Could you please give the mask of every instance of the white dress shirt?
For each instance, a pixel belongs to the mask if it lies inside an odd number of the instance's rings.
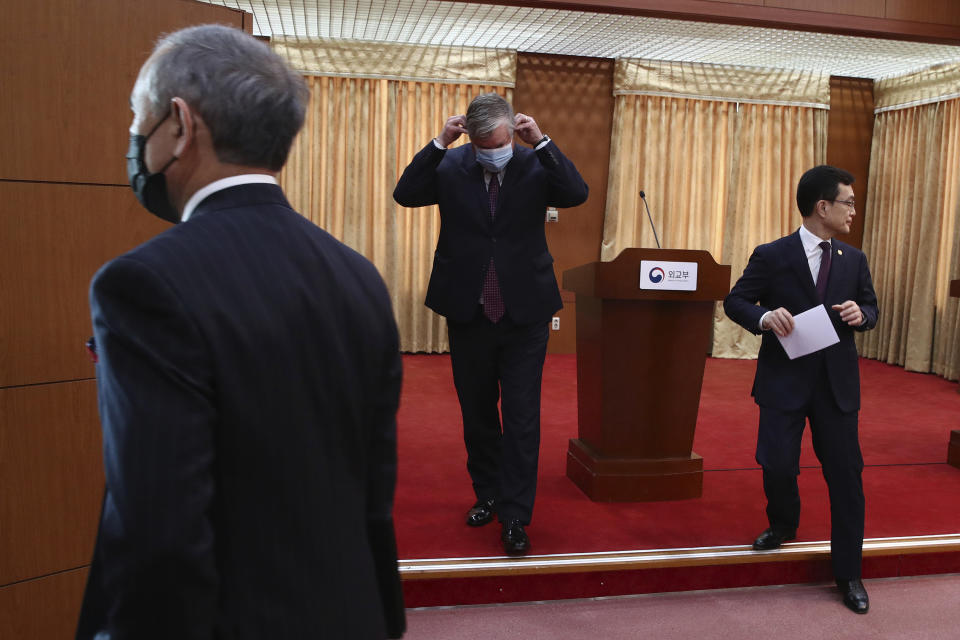
[[[822,250],[819,243],[826,241],[832,244],[831,240],[825,240],[820,238],[801,225],[799,232],[800,237],[807,259],[813,282],[816,283],[819,273],[822,256]],[[762,332],[764,329],[764,320],[773,311],[768,311],[760,317],[759,327]]]
[[[217,180],[203,187],[194,193],[187,202],[181,217],[181,222],[187,222],[196,208],[205,198],[214,193],[224,189],[245,184],[278,184],[274,176],[265,174],[242,174]]]
[[[819,273],[822,256],[822,250],[819,244],[825,241],[832,244],[831,240],[825,240],[820,238],[801,225],[799,233],[803,246],[814,283],[816,283]]]

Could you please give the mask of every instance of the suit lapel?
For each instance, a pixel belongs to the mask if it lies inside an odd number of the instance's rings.
[[[504,202],[508,202],[513,192],[517,187],[520,177],[524,172],[524,167],[522,167],[526,160],[526,148],[514,145],[514,156],[507,165],[502,183],[497,205],[495,226],[500,227],[509,222],[510,215],[500,215],[504,208]]]
[[[798,231],[789,236],[789,263],[796,273],[802,288],[811,302],[811,307],[820,303],[816,288],[811,275],[809,263]]]
[[[484,170],[476,161],[475,153],[471,144],[462,156],[461,169],[464,173],[468,196],[467,201],[476,204],[471,210],[476,219],[482,224],[489,227],[491,223],[489,208],[489,196],[484,177]],[[498,198],[498,210],[500,200]]]

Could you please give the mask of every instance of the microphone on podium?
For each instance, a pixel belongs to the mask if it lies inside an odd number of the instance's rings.
[[[643,190],[640,190],[639,194],[645,205],[648,218],[649,222],[654,234],[658,249],[661,248],[657,234],[656,228],[653,222],[649,206],[645,197],[645,194]]]

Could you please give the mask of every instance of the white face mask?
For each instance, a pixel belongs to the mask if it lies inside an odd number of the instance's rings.
[[[487,149],[475,148],[477,162],[487,170],[496,173],[500,173],[513,156],[513,145],[510,143],[503,147],[492,149]]]

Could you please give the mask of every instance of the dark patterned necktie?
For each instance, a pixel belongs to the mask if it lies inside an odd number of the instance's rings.
[[[820,301],[824,302],[831,263],[831,246],[830,242],[824,241],[819,244],[822,251],[819,273],[816,282],[816,288]]]
[[[504,316],[505,309],[496,273],[493,257],[491,257],[483,284],[484,313],[491,322],[496,323]],[[489,207],[491,220],[495,220],[497,203],[500,185],[497,174],[491,174],[488,187]]]

